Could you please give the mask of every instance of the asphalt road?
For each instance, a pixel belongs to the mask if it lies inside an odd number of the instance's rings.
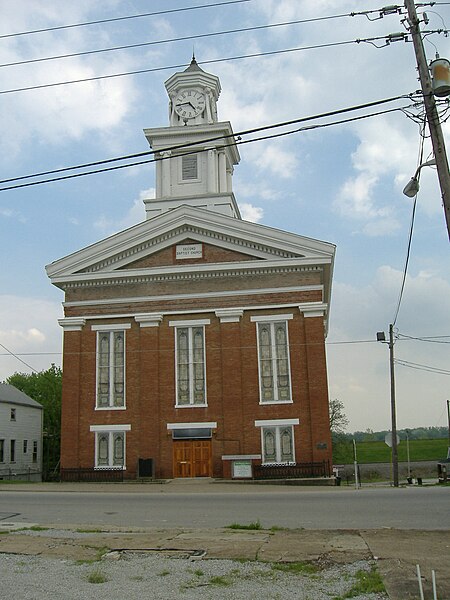
[[[131,492],[122,489],[117,494],[110,491],[42,491],[7,489],[0,492],[0,521],[46,524],[67,524],[79,526],[167,527],[222,527],[234,523],[247,524],[259,520],[263,528],[277,527],[314,529],[377,529],[388,527],[401,529],[450,530],[450,487],[369,488],[357,490],[350,488],[313,489],[265,487],[222,489],[218,487],[211,492],[193,493],[182,488],[171,491],[170,485],[141,492],[138,487]]]

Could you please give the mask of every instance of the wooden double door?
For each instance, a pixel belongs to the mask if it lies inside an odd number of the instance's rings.
[[[212,477],[212,450],[211,439],[206,440],[186,440],[173,442],[173,474],[174,478],[205,477]]]

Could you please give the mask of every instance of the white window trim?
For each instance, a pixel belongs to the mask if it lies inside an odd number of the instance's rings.
[[[126,432],[131,430],[131,424],[125,425],[90,425],[90,431],[95,433],[95,444],[94,469],[99,470],[115,469],[120,470],[126,470]],[[111,462],[113,455],[113,442],[114,438],[111,434],[120,432],[124,434],[124,446],[123,450],[124,456],[123,465],[119,467],[111,464],[107,465],[98,466],[98,434],[108,434],[108,453]]]
[[[299,418],[294,418],[292,419],[282,419],[260,420],[255,420],[255,427],[259,427],[282,426],[299,425]]]
[[[210,319],[200,319],[202,320],[188,321],[175,321],[169,322],[169,326],[174,327],[175,341],[175,408],[180,409],[203,408],[208,406],[207,402],[206,361],[206,334],[204,326],[210,324]],[[204,383],[205,387],[204,392],[204,403],[200,404],[193,402],[194,396],[192,387],[194,383],[191,370],[192,362],[189,363],[190,372],[189,373],[189,381],[190,385],[189,394],[189,404],[178,404],[178,355],[177,332],[177,328],[187,328],[191,330],[195,327],[203,327],[203,356],[204,378]],[[190,333],[189,338],[189,357],[193,351],[191,346],[192,336]]]
[[[193,428],[194,429],[217,429],[217,422],[204,422],[200,423],[190,422],[186,422],[184,423],[167,423],[167,430],[179,430],[188,428],[189,429]]]
[[[266,316],[266,318],[258,317],[251,317],[251,322],[260,323],[270,322],[268,323],[282,322],[286,322],[286,336],[287,358],[289,373],[289,390],[290,400],[281,400],[275,399],[267,401],[262,400],[262,379],[260,353],[259,332],[259,326],[256,327],[257,345],[258,372],[259,388],[259,404],[262,406],[268,405],[293,404],[292,386],[292,379],[290,353],[289,336],[289,329],[286,321],[292,319],[293,315],[276,315],[271,316]],[[273,328],[271,328],[272,352],[272,368],[274,365],[275,357],[274,346],[274,341]],[[273,369],[274,386],[273,384],[274,394],[278,392],[277,380],[278,375],[275,369]]]
[[[131,424],[119,425],[112,425],[109,424],[105,425],[91,425],[90,427],[90,431],[93,432],[109,432],[126,431],[130,431],[131,429]]]
[[[107,406],[98,406],[98,392],[99,370],[98,360],[99,352],[99,337],[97,334],[96,347],[96,378],[95,383],[96,387],[95,392],[95,411],[117,411],[126,410],[126,339],[125,330],[131,328],[131,324],[127,323],[128,324],[121,324],[113,327],[110,325],[92,325],[91,330],[98,332],[105,332],[114,333],[123,331],[124,335],[123,376],[124,385],[123,400],[123,406],[115,406],[110,404]],[[111,375],[111,371],[115,371],[111,361],[111,355],[113,354],[114,350],[113,344],[110,344],[109,370],[110,369],[109,397],[110,403],[112,396],[112,388],[114,384],[114,379]]]
[[[91,330],[94,331],[109,331],[113,332],[116,331],[120,331],[128,329],[131,329],[131,323],[121,323],[117,324],[103,324],[91,325]]]
[[[250,321],[253,322],[262,322],[279,321],[283,321],[292,320],[293,318],[293,314],[277,314],[275,315],[254,315],[250,317]]]
[[[261,451],[262,463],[263,465],[278,464],[295,464],[296,460],[295,455],[295,434],[293,425],[285,422],[283,423],[274,424],[270,425],[260,426],[261,444]],[[266,462],[264,459],[264,428],[274,428],[276,431],[275,437],[276,455],[280,460],[270,461]],[[285,462],[281,461],[281,450],[280,430],[287,427],[290,427],[292,432],[292,461]]]
[[[210,325],[211,320],[209,319],[197,319],[195,320],[181,320],[169,321],[169,326],[172,327],[190,327]]]

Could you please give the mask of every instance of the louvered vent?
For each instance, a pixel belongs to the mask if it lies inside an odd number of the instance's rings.
[[[198,159],[197,155],[189,155],[187,156],[182,156],[182,180],[189,180],[198,179],[198,163],[197,159]]]

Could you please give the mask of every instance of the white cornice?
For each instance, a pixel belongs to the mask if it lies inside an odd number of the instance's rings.
[[[131,269],[109,272],[83,273],[64,276],[57,276],[52,279],[52,283],[66,289],[73,287],[92,287],[116,285],[132,283],[140,283],[195,280],[264,275],[287,273],[315,272],[321,272],[323,267],[330,263],[325,259],[318,260],[312,259],[288,259],[281,261],[243,261],[231,263],[206,263],[157,267],[142,269]]]
[[[134,317],[136,321],[140,326],[141,328],[152,327],[158,327],[163,319],[163,314],[159,313],[141,313],[143,314],[138,314]]]
[[[86,322],[86,319],[82,317],[66,317],[58,320],[59,325],[63,328],[64,331],[81,331]]]
[[[312,317],[321,317],[326,314],[327,306],[324,302],[312,302],[310,303],[303,303],[298,306],[299,310],[303,314],[305,318]]]
[[[161,295],[149,297],[144,296],[120,298],[120,297],[98,300],[88,300],[68,302],[63,302],[64,308],[74,307],[112,305],[123,304],[133,304],[151,301],[183,300],[188,299],[203,299],[214,298],[218,296],[223,297],[232,297],[246,295],[263,295],[284,293],[312,291],[320,291],[323,293],[323,285],[312,285],[308,286],[295,286],[272,288],[259,288],[255,289],[227,291],[186,294]]]

